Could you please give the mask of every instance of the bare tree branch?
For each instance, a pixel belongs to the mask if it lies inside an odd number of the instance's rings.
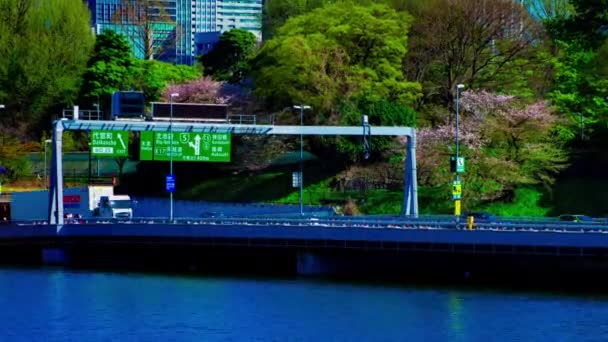
[[[166,53],[169,47],[174,47],[177,41],[178,26],[169,12],[165,2],[157,0],[124,0],[114,14],[113,23],[120,26],[122,31],[133,43],[136,51],[141,51],[145,59],[156,59]]]

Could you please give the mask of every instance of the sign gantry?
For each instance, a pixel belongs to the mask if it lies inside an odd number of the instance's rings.
[[[62,135],[64,130],[83,130],[92,132],[135,131],[142,132],[143,137],[149,137],[151,132],[173,134],[173,143],[175,147],[182,147],[182,159],[178,159],[177,154],[173,155],[175,161],[182,160],[186,161],[186,156],[196,155],[193,145],[200,149],[197,157],[206,157],[211,161],[226,161],[222,154],[225,146],[230,152],[230,145],[214,144],[209,143],[207,152],[203,153],[204,145],[204,134],[199,134],[201,140],[197,142],[197,135],[192,133],[208,133],[210,137],[226,134],[275,135],[339,135],[362,136],[406,136],[407,140],[404,164],[404,187],[402,215],[418,216],[418,208],[416,166],[416,129],[409,127],[402,127],[340,126],[297,126],[199,123],[178,122],[114,121],[72,120],[61,119],[54,122],[52,167],[50,180],[49,223],[63,226],[63,181],[62,148]],[[102,142],[109,136],[103,135],[104,139],[99,139],[99,143],[92,144],[92,148],[97,146],[99,154],[103,152],[107,156],[114,156],[122,147],[119,136],[128,143],[128,137],[112,134],[111,143]],[[158,151],[153,147],[151,160],[168,160],[168,152]],[[184,146],[189,146],[193,152],[184,152]],[[179,133],[191,133],[185,137]],[[150,151],[146,150],[147,157],[150,157]],[[111,154],[108,147],[113,147]],[[216,147],[214,156],[213,147]],[[162,142],[163,149],[166,144]],[[228,162],[230,155],[228,151]],[[218,147],[222,148],[219,152]]]
[[[169,161],[171,157],[176,161],[187,161],[198,162],[202,161],[211,162],[230,162],[231,142],[231,133],[225,133],[158,132],[145,131],[140,134],[140,160],[145,161]]]

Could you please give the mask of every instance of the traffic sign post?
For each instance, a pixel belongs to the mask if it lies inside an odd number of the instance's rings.
[[[302,176],[300,172],[293,172],[292,177],[292,187],[297,188],[299,187],[302,180]]]
[[[90,136],[91,138],[90,145],[91,143],[91,155],[104,157],[124,157],[128,156],[129,131],[92,131]]]
[[[465,171],[465,159],[466,158],[462,157],[451,156],[450,159],[450,171],[456,173],[464,173]]]
[[[166,176],[166,191],[170,193],[174,193],[175,189],[175,176],[172,174],[170,174]]]
[[[140,142],[140,160],[170,161],[172,155],[173,161],[212,162],[230,162],[231,154],[231,133],[218,133],[162,132],[142,132]]]
[[[452,196],[454,201],[455,200],[459,200],[461,199],[462,191],[462,186],[460,181],[453,181]]]

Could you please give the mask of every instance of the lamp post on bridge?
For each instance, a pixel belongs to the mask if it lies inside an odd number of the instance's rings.
[[[459,94],[460,90],[464,88],[464,84],[457,84],[456,89],[456,100],[455,131],[455,157],[451,164],[455,177],[453,183],[452,192],[454,203],[454,215],[458,218],[461,214],[461,198],[462,188],[459,173],[464,171],[464,159],[460,157],[459,152]]]
[[[48,139],[44,141],[44,179],[45,189],[48,189],[47,180],[47,145],[53,141],[49,139]]]
[[[173,114],[173,98],[179,96],[179,94],[177,93],[171,93],[170,96],[170,123],[169,127],[170,137],[170,147],[169,151],[170,161],[170,171],[169,173],[171,177],[175,177],[173,175],[173,134],[172,130]],[[173,190],[169,191],[170,195],[170,222],[173,222]]]
[[[301,131],[300,133],[300,173],[299,178],[300,198],[300,213],[303,217],[304,214],[303,207],[303,135]],[[304,110],[311,110],[311,106],[300,104],[302,105],[294,105],[292,109],[299,110],[300,114],[300,127],[304,126],[303,125],[303,116]]]

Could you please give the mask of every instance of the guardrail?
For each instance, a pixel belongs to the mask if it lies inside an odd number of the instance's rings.
[[[165,217],[146,217],[136,218],[126,221],[111,219],[96,218],[80,219],[76,220],[66,219],[66,224],[116,224],[185,225],[206,225],[229,226],[239,225],[252,226],[259,226],[306,227],[347,228],[384,229],[430,229],[453,230],[458,229],[467,230],[466,221],[448,220],[442,217],[404,218],[387,219],[389,218],[349,217],[336,216],[331,218],[321,217],[282,218],[260,218],[226,216],[222,217],[198,218],[179,218],[172,221]],[[558,221],[548,222],[517,222],[499,221],[501,222],[481,223],[475,224],[474,231],[502,231],[506,232],[515,231],[572,233],[597,233],[608,234],[608,224],[586,223],[566,223]],[[20,225],[49,225],[46,221],[14,221],[10,223]]]
[[[104,119],[104,113],[103,111],[91,110],[79,110],[78,112],[78,116],[80,120],[95,120],[99,121]],[[74,118],[74,110],[72,109],[65,109],[63,110],[62,111],[62,118],[67,118],[65,119],[73,120]]]

